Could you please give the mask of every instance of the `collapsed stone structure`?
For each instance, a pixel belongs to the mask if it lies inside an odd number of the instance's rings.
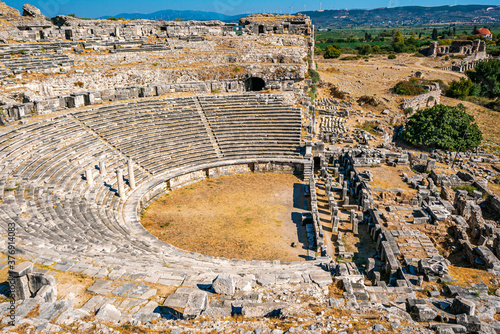
[[[486,52],[486,43],[482,40],[458,40],[452,41],[451,45],[439,45],[438,42],[432,42],[429,48],[422,49],[421,53],[425,54],[430,57],[435,57],[439,55],[447,55],[451,57],[458,56],[466,57],[463,60],[455,61],[450,68],[443,68],[459,72],[463,72],[466,70],[473,69],[477,64],[477,63],[488,59],[488,55]]]
[[[4,41],[16,41],[24,44],[12,43],[0,44],[0,69],[1,83],[7,93],[0,92],[1,107],[5,116],[4,121],[17,120],[34,115],[44,114],[59,110],[109,101],[155,96],[177,92],[199,93],[260,91],[266,89],[299,92],[302,88],[307,70],[313,63],[314,34],[310,19],[304,16],[263,16],[271,29],[262,37],[253,37],[254,25],[259,16],[254,16],[242,21],[240,29],[233,23],[225,23],[218,21],[188,21],[184,22],[139,20],[130,21],[96,20],[85,20],[74,17],[60,15],[50,20],[43,18],[48,26],[23,28],[19,22],[31,22],[40,18],[33,6],[27,6],[26,17],[14,12],[4,17],[9,24]],[[10,88],[19,84],[32,73],[43,73],[47,76],[31,82],[24,87],[21,98],[12,94]],[[143,71],[134,70],[133,64],[142,63],[140,54],[145,52],[156,58]],[[109,78],[108,72],[114,72],[118,63],[130,64],[123,68],[122,78]],[[103,71],[91,70],[90,63],[107,69]],[[238,51],[244,48],[249,51],[243,54]],[[243,36],[237,36],[236,31],[242,31]]]
[[[439,45],[438,42],[431,42],[431,44],[427,51],[427,55],[430,57],[436,57],[438,54],[454,56],[459,55],[472,56],[472,59],[482,59],[487,58],[485,42],[481,40],[476,40],[472,41],[468,40],[455,40],[457,41],[452,41],[451,45]]]
[[[405,110],[412,109],[410,110],[417,111],[423,109],[430,108],[437,104],[440,104],[441,96],[441,90],[438,83],[425,87],[428,91],[427,93],[421,94],[413,98],[404,101],[402,105],[402,109]]]
[[[260,14],[253,14],[240,19],[239,23],[243,27],[243,31],[255,34],[267,34],[271,33],[288,34],[314,35],[314,31],[312,27],[311,19],[305,15],[300,14],[296,15],[282,15]]]
[[[236,25],[217,22],[162,22],[142,20],[125,22],[56,17],[49,27],[35,25],[23,31],[13,23],[43,17],[31,6],[25,6],[26,17],[13,12],[7,40],[25,40],[23,44],[1,43],[3,84],[8,91],[32,73],[58,71],[62,77],[32,84],[23,95],[3,93],[3,127],[0,132],[0,217],[3,225],[16,224],[17,246],[23,261],[11,270],[11,292],[18,312],[13,324],[22,324],[35,309],[37,330],[56,331],[70,325],[80,330],[97,327],[107,331],[101,323],[141,325],[150,330],[192,331],[235,330],[237,321],[216,320],[238,315],[248,320],[253,318],[308,319],[310,332],[347,330],[349,325],[322,310],[341,309],[356,318],[360,314],[388,316],[392,328],[411,333],[483,331],[500,329],[500,323],[494,319],[500,304],[497,296],[489,296],[481,283],[469,289],[454,284],[449,259],[426,229],[448,224],[457,249],[471,265],[497,275],[500,268],[500,233],[493,218],[500,210],[500,200],[489,193],[481,179],[495,174],[440,174],[436,162],[450,162],[450,157],[437,153],[417,157],[405,151],[390,148],[388,132],[381,127],[384,145],[369,148],[376,136],[347,126],[348,117],[362,115],[350,102],[328,98],[313,102],[305,93],[311,83],[304,78],[306,70],[313,67],[313,28],[307,16],[251,16],[240,20],[243,36],[236,36]],[[307,262],[249,261],[211,257],[178,249],[155,238],[141,226],[140,213],[160,195],[204,179],[250,172],[293,173],[303,178],[303,198],[310,212],[303,214],[297,228],[304,231]],[[77,308],[70,293],[60,296],[62,283],[54,280],[53,273],[77,273],[94,279],[84,292],[91,295]],[[402,190],[376,184],[381,168],[414,170],[399,175]],[[126,75],[124,70],[114,73],[114,64],[126,65],[127,58],[138,67],[145,54],[166,67],[156,70],[145,66]],[[415,110],[440,101],[436,86],[407,104]],[[425,290],[423,282],[448,282],[443,290]],[[7,324],[10,302],[0,304],[0,320]],[[94,84],[101,71],[91,71],[92,66],[109,69],[100,85]],[[470,194],[451,187],[475,186],[479,190]],[[166,298],[157,291],[165,285],[174,289]],[[256,326],[264,332],[271,332],[264,319]],[[202,315],[206,319],[194,329],[188,327]],[[376,324],[368,330],[384,330],[384,325]],[[328,143],[357,145],[340,148]],[[467,162],[459,158],[460,168],[467,168]],[[261,89],[279,90],[258,94]],[[428,322],[428,330],[417,322]]]

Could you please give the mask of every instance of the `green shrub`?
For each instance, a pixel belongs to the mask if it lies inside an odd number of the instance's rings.
[[[497,46],[493,45],[487,45],[486,48],[487,53],[494,57],[496,57],[500,56],[500,45]]]
[[[471,91],[472,91],[475,85],[474,84],[470,79],[460,78],[460,81],[454,80],[448,85],[448,89],[446,90],[445,95],[449,97],[461,99],[465,99],[467,96],[471,95]]]
[[[324,58],[326,59],[339,58],[341,54],[342,51],[341,50],[337,45],[328,45],[325,50]]]
[[[404,109],[404,113],[407,115],[409,115],[413,114],[414,111],[413,108],[409,107],[409,108]]]
[[[371,45],[367,44],[363,44],[356,47],[356,50],[358,50],[359,54],[363,55],[367,55],[373,53],[373,50]]]
[[[371,134],[376,135],[380,134],[376,131],[376,129],[378,125],[376,122],[372,121],[367,121],[362,124],[356,126],[358,129],[365,130],[365,131],[370,133]]]
[[[422,94],[426,92],[426,90],[419,80],[417,78],[413,77],[406,81],[401,81],[396,84],[393,90],[396,94],[403,95],[413,95],[411,96]]]
[[[339,59],[342,60],[358,60],[362,58],[359,56],[347,56]]]
[[[388,59],[396,59],[396,55],[394,54],[390,54],[388,57]]]
[[[309,77],[312,81],[313,84],[315,84],[319,82],[320,80],[320,76],[318,72],[314,70],[310,69],[308,72]]]
[[[490,98],[494,99],[500,97],[500,59],[491,59],[484,62],[479,62],[473,71],[466,71],[466,74],[471,81],[476,85],[480,86],[478,94],[481,96]]]
[[[474,191],[477,191],[478,189],[472,185],[468,185],[464,186],[458,186],[452,187],[452,190],[456,192],[458,190],[466,190],[470,196],[471,195],[472,195]]]
[[[434,107],[418,111],[408,119],[403,132],[403,139],[409,143],[415,145],[422,145],[428,147],[440,148],[449,151],[465,151],[473,147],[479,146],[482,140],[482,134],[478,126],[474,122],[474,117],[466,113],[466,108],[461,104],[455,107],[443,105],[435,105]]]

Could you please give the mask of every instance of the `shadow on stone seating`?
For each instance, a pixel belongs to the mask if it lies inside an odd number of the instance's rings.
[[[293,188],[293,207],[297,209],[308,210],[308,209],[305,204],[304,187],[306,185],[304,185],[300,183],[294,183]]]
[[[307,244],[307,237],[306,230],[304,226],[302,226],[302,214],[298,212],[292,212],[291,214],[291,218],[293,222],[296,226],[298,238],[298,242],[301,244],[301,248],[304,249],[308,249]]]
[[[118,189],[112,188],[112,187],[109,183],[108,185],[105,181],[104,186],[109,188],[110,191],[115,193],[115,195],[118,195],[117,190]]]
[[[5,297],[9,297],[10,295],[10,287],[8,281],[6,281],[1,283],[0,284],[0,295],[3,295]]]
[[[157,313],[160,314],[161,318],[172,320],[182,319],[182,313],[172,308],[164,306],[157,306],[153,312],[153,313]]]

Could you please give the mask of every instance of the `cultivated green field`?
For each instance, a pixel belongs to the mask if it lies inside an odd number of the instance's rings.
[[[409,27],[405,26],[363,28],[341,29],[329,29],[329,31],[316,31],[316,47],[324,50],[327,45],[338,45],[340,48],[347,47],[354,49],[358,46],[364,44],[368,44],[373,46],[377,45],[381,47],[385,47],[391,45],[391,33],[393,29],[397,29],[401,31],[404,38],[409,38],[413,32],[421,45],[422,46],[431,42],[431,35],[434,28],[438,30],[438,36],[441,36],[443,32],[451,30],[455,27],[455,36],[462,34],[470,35],[475,25],[460,25],[452,26],[448,25],[416,26]],[[377,36],[383,36],[384,41],[375,41],[369,42],[359,41],[364,38],[366,34],[370,34],[374,38]],[[490,24],[486,27],[494,34],[500,34],[500,24]],[[480,28],[481,24],[476,26]]]

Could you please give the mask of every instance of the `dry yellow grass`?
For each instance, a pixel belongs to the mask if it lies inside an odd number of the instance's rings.
[[[405,173],[410,177],[414,175],[415,173],[411,171],[408,166],[401,166],[393,167],[384,165],[379,167],[372,167],[370,168],[366,167],[366,170],[370,170],[373,175],[373,181],[369,184],[374,188],[393,189],[397,188],[414,194],[417,190],[410,188],[408,184],[404,182],[401,176],[403,171]],[[361,169],[365,171],[365,168]]]
[[[498,196],[500,196],[500,184],[490,183],[489,182],[489,187],[492,192]]]
[[[495,275],[488,272],[484,270],[472,268],[460,267],[453,265],[449,265],[449,271],[450,275],[459,282],[456,283],[465,287],[470,285],[472,283],[482,283],[486,284],[490,288],[498,288],[498,286],[493,285],[490,281],[495,278]]]
[[[289,247],[292,241],[297,242],[297,227],[290,219],[293,208],[293,184],[301,182],[297,177],[287,174],[255,174],[251,173],[210,179],[173,191],[157,200],[146,210],[141,220],[145,228],[160,239],[182,249],[220,257],[245,259],[290,261],[301,260],[300,255],[305,255],[305,249]]]

